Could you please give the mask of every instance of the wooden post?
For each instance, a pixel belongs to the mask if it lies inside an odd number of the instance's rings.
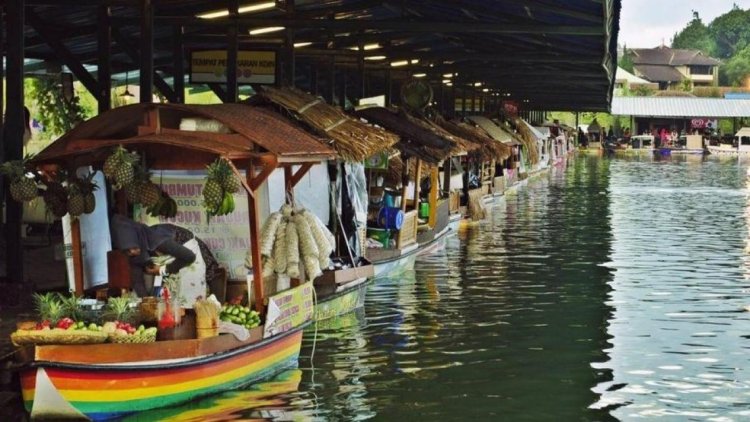
[[[287,196],[291,198],[292,202],[294,201],[294,190],[292,170],[291,166],[287,165],[288,166],[284,166],[284,173],[285,199]]]
[[[404,167],[402,177],[402,182],[401,205],[402,212],[406,212],[407,208],[407,198],[409,178],[409,165],[411,160],[408,158],[404,160]]]
[[[140,37],[141,46],[140,53],[140,103],[151,103],[153,95],[154,69],[153,50],[154,45],[153,38],[154,14],[154,8],[151,0],[141,0],[141,14]]]
[[[185,80],[184,82],[185,72],[183,42],[184,27],[180,26],[175,26],[173,34],[173,59],[174,57],[173,89],[175,93],[175,98],[177,103],[185,103]]]
[[[421,175],[421,168],[422,166],[421,159],[416,159],[416,166],[415,172],[416,176],[415,178],[414,197],[414,202],[415,210],[418,210],[419,204],[420,187]]]
[[[253,290],[255,301],[255,309],[263,316],[265,309],[265,302],[262,263],[260,248],[260,222],[257,208],[258,204],[255,195],[248,192],[248,209],[250,232],[251,252],[253,264]],[[248,186],[252,185],[255,173],[255,167],[252,161],[247,170],[246,177]]]
[[[74,273],[74,281],[75,295],[80,298],[84,292],[83,260],[81,235],[80,228],[80,220],[77,218],[71,217],[71,224],[72,254]]]
[[[437,206],[439,195],[439,181],[438,166],[431,167],[431,173],[430,177],[431,183],[431,187],[429,195],[429,218],[428,223],[433,229],[436,225],[437,219]]]
[[[112,43],[110,13],[110,6],[104,5],[98,7],[98,23],[97,27],[98,67],[97,75],[98,79],[98,92],[96,96],[98,104],[98,111],[100,114],[111,109],[111,52],[110,47]]]
[[[224,98],[224,103],[236,103],[238,98],[237,70],[238,48],[238,26],[236,20],[238,17],[239,0],[230,0],[228,4],[229,17],[233,20],[227,27],[227,51],[226,74],[226,98]]]

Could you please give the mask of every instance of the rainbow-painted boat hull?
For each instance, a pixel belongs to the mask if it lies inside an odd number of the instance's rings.
[[[87,418],[91,420],[103,420],[121,417],[133,413],[185,403],[195,398],[233,389],[269,378],[282,371],[297,366],[302,337],[302,326],[272,338],[223,352],[193,358],[113,364],[87,364],[34,361],[21,375],[21,381],[23,400],[32,417],[56,418],[69,417]]]

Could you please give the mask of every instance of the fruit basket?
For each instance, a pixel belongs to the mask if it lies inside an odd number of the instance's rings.
[[[29,345],[72,344],[91,344],[102,343],[106,341],[108,337],[106,333],[99,331],[75,330],[62,329],[54,328],[55,329],[32,330],[18,330],[11,334],[11,342],[17,346]]]
[[[128,334],[124,335],[120,334],[110,334],[108,338],[110,342],[115,343],[151,343],[156,341],[156,331],[150,332],[145,331],[139,334]]]

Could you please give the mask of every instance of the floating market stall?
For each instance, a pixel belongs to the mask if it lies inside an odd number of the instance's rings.
[[[371,209],[367,236],[379,238],[379,244],[373,242],[367,248],[366,255],[375,267],[375,276],[392,275],[412,268],[417,254],[427,251],[436,246],[449,230],[449,200],[439,198],[439,188],[438,165],[452,155],[461,152],[461,148],[453,137],[437,130],[435,126],[402,110],[374,106],[357,110],[356,115],[399,135],[402,139],[395,146],[400,153],[400,158],[388,161],[388,169],[397,176],[390,176],[386,182],[391,186],[379,186],[379,178],[368,180],[369,189],[380,188],[388,191],[395,198],[385,206],[376,206]]]
[[[255,104],[269,106],[286,114],[337,152],[337,158],[329,160],[326,170],[329,176],[325,183],[315,184],[309,187],[317,196],[329,199],[331,212],[328,224],[336,235],[339,254],[334,259],[335,265],[332,269],[323,271],[323,275],[314,281],[318,299],[316,307],[316,319],[320,320],[344,314],[364,305],[367,281],[372,279],[375,271],[365,255],[366,218],[369,201],[365,181],[366,166],[370,158],[381,158],[387,162],[387,153],[398,140],[398,136],[380,128],[367,124],[344,113],[339,108],[326,104],[322,99],[293,88],[264,87],[249,101]]]
[[[114,109],[83,123],[41,152],[33,161],[33,166],[46,183],[66,170],[71,174],[80,167],[90,166],[112,176],[113,184],[106,186],[114,191],[118,213],[125,214],[128,207],[125,179],[132,183],[132,170],[125,164],[135,157],[145,169],[186,170],[205,170],[207,165],[223,167],[221,185],[210,167],[203,188],[207,215],[214,216],[230,213],[231,185],[244,189],[248,204],[253,303],[224,305],[206,300],[195,302],[196,327],[174,326],[180,314],[169,309],[176,305],[166,294],[159,306],[158,328],[133,328],[119,319],[111,333],[104,332],[96,323],[89,324],[89,330],[80,329],[84,317],[62,318],[52,330],[46,320],[33,327],[20,327],[12,339],[21,347],[21,382],[23,399],[32,417],[105,419],[191,401],[197,397],[235,388],[268,378],[283,370],[297,365],[303,328],[313,316],[313,289],[309,276],[299,286],[268,296],[264,291],[264,266],[257,193],[273,170],[282,167],[290,177],[285,182],[292,187],[314,163],[330,159],[335,152],[267,110],[242,104],[226,104],[205,106],[166,104],[138,104]],[[82,295],[82,254],[77,219],[73,219],[73,251],[77,294]],[[143,189],[157,195],[167,217],[176,212],[166,193],[150,186]],[[108,307],[118,303],[125,309],[132,304],[127,297],[109,298]],[[207,126],[198,125],[186,130],[187,121],[207,121]],[[219,194],[219,203],[215,205],[209,191]],[[145,206],[145,196],[134,199]],[[298,262],[299,270],[304,274],[304,265]],[[218,335],[219,330],[234,333]],[[140,309],[145,310],[143,297]]]
[[[505,179],[505,189],[511,188],[519,182],[522,178],[521,173],[525,176],[526,170],[526,154],[524,152],[524,144],[518,135],[509,127],[505,125],[499,125],[494,121],[486,117],[480,116],[470,116],[466,118],[474,123],[490,137],[496,141],[508,146],[511,150],[511,154],[506,163],[504,171]]]

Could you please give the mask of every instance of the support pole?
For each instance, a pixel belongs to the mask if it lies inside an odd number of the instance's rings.
[[[416,159],[416,167],[415,172],[416,174],[415,178],[414,195],[414,209],[418,211],[419,203],[420,188],[421,176],[421,169],[422,165],[421,159]]]
[[[404,164],[402,178],[402,182],[401,205],[401,209],[404,214],[407,210],[407,203],[408,185],[410,180],[409,175],[409,166],[411,163],[411,159],[404,159]]]
[[[430,177],[431,183],[431,188],[429,194],[429,207],[430,205],[429,214],[428,225],[433,228],[435,228],[437,220],[437,205],[439,197],[439,174],[437,165],[436,166],[431,167],[431,171]]]
[[[232,18],[232,23],[227,28],[227,42],[226,85],[226,98],[224,98],[224,103],[236,103],[238,98],[237,70],[238,48],[238,26],[235,19],[239,16],[238,7],[239,9],[238,0],[229,0],[229,17]]]
[[[385,69],[385,103],[386,107],[390,107],[392,104],[392,74],[390,69]]]
[[[71,243],[74,274],[74,283],[75,295],[79,297],[83,296],[84,290],[83,262],[82,245],[80,225],[80,220],[77,218],[71,217]]]
[[[335,56],[332,55],[329,59],[328,79],[328,86],[325,92],[324,97],[328,104],[332,105],[334,104],[336,87],[335,68]]]
[[[141,14],[140,37],[141,46],[140,51],[140,103],[151,103],[153,98],[154,68],[153,55],[154,51],[153,36],[154,8],[151,0],[141,0]]]
[[[339,105],[342,109],[346,109],[346,101],[347,81],[346,68],[341,68],[341,77],[339,83],[340,83],[339,92]]]
[[[110,47],[112,43],[111,24],[111,10],[109,6],[101,5],[98,9],[97,41],[98,45],[98,91],[96,95],[98,103],[98,111],[100,114],[111,109],[111,90],[112,86],[111,79],[111,52]]]
[[[185,103],[185,69],[184,56],[183,41],[184,29],[181,25],[174,28],[173,39],[173,55],[174,61],[173,88],[175,95],[175,99],[177,103]]]
[[[23,136],[25,128],[24,115],[24,96],[23,81],[25,0],[7,0],[6,5],[6,29],[7,33],[6,62],[7,73],[6,78],[7,89],[6,96],[6,111],[5,132],[3,142],[5,161],[22,159],[23,153]],[[13,200],[8,193],[8,179],[4,178],[6,209],[5,237],[6,241],[6,261],[7,277],[10,282],[24,283],[23,255],[21,242],[22,204]]]
[[[262,260],[260,250],[260,222],[257,208],[258,206],[256,196],[248,192],[248,209],[250,232],[250,238],[252,259],[253,279],[253,290],[255,301],[255,309],[262,315],[264,314],[265,306]],[[246,175],[246,180],[248,185],[252,185],[255,173],[255,166],[251,163],[248,167]]]

